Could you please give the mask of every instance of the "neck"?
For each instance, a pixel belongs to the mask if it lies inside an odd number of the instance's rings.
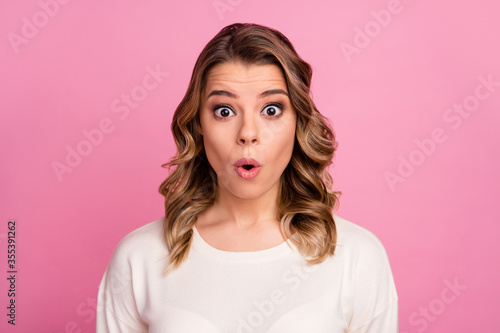
[[[262,226],[264,224],[275,223],[277,220],[277,201],[279,190],[279,182],[268,191],[259,197],[253,198],[242,198],[235,196],[222,186],[218,186],[218,191],[215,202],[213,206],[213,211],[218,220],[225,223],[231,223],[238,229],[244,229]]]

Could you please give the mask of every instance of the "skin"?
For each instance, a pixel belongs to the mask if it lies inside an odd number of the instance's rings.
[[[288,96],[288,91],[284,75],[277,65],[252,65],[248,67],[238,62],[218,64],[210,70],[207,76],[206,88],[203,92],[199,113],[204,145],[208,160],[218,177],[218,191],[214,205],[198,216],[196,227],[203,239],[212,246],[221,250],[237,252],[262,250],[281,244],[284,240],[279,228],[279,221],[276,217],[277,211],[277,201],[280,178],[292,156],[295,135],[296,113]],[[256,178],[250,180],[241,178],[234,169],[234,163],[242,157],[252,157],[262,165],[260,172]],[[210,94],[214,91],[225,91],[229,93]],[[273,91],[265,96],[260,96],[264,91]],[[283,107],[276,106],[269,103],[279,103]]]

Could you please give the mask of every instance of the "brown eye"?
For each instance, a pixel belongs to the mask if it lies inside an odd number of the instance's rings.
[[[265,116],[276,117],[280,115],[282,111],[282,106],[278,104],[270,104],[263,109],[263,112],[267,115]]]
[[[226,118],[232,115],[234,115],[234,113],[229,107],[225,106],[219,106],[214,109],[214,113],[217,114],[215,115],[221,118]]]

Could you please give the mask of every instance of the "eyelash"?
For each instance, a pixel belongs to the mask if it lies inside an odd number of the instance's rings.
[[[281,117],[282,113],[284,112],[284,108],[282,104],[280,103],[275,102],[267,104],[266,104],[263,110],[267,108],[268,107],[272,106],[276,107],[280,109],[280,113],[276,116],[268,116],[269,118],[273,118],[275,119]],[[221,117],[216,114],[216,111],[221,108],[227,108],[234,112],[234,111],[229,105],[223,104],[219,104],[215,106],[214,105],[213,112],[214,116],[216,119],[223,120],[226,118],[230,118],[228,117]]]

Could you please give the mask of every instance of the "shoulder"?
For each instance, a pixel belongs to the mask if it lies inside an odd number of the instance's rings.
[[[353,278],[361,285],[371,286],[374,285],[383,285],[385,289],[389,291],[389,298],[397,297],[391,268],[388,256],[384,246],[377,236],[370,231],[354,223],[335,215],[334,218],[337,228],[337,245],[334,257],[337,255],[344,260],[344,262],[353,274]]]
[[[148,223],[130,232],[119,241],[114,250],[109,264],[116,264],[140,260],[153,255],[158,254],[162,255],[166,253],[166,246],[163,234],[163,217]]]
[[[374,233],[363,227],[334,214],[334,219],[337,230],[337,245],[341,249],[349,252],[353,255],[367,254],[370,253],[374,255],[386,256],[386,251],[381,241]]]
[[[336,253],[340,254],[350,262],[358,265],[367,265],[367,267],[384,267],[385,269],[389,269],[389,261],[385,247],[377,236],[369,230],[343,218],[334,214],[334,219],[337,230],[337,244]]]
[[[394,327],[397,326],[397,303],[398,297],[392,271],[386,251],[382,243],[374,233],[356,224],[333,214],[337,229],[337,247],[333,257],[337,256],[343,263],[349,281],[347,283],[351,300],[351,312],[350,327],[354,331],[363,327],[371,327],[375,332],[385,331],[387,327],[391,332],[395,331]]]
[[[148,302],[148,278],[161,270],[161,260],[166,252],[166,247],[163,242],[163,218],[160,219],[150,222],[130,232],[118,242],[112,254],[99,286],[97,318],[98,331],[129,332],[134,328],[133,332],[147,332],[147,325],[142,318],[142,314]]]

